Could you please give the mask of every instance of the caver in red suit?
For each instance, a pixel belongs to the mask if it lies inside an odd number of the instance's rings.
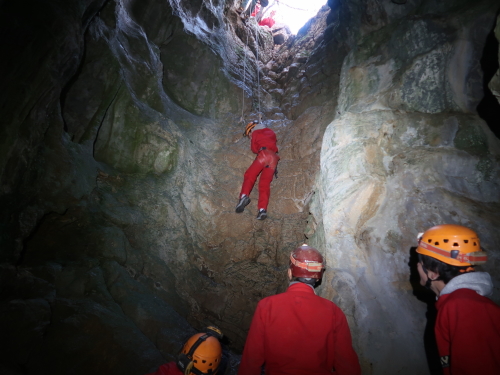
[[[490,295],[492,291],[492,284],[490,274],[483,272],[470,272],[456,277],[449,281],[441,292],[436,305],[438,312],[435,328],[436,339],[443,369],[444,375],[500,375],[500,307],[485,296]]]
[[[183,375],[183,371],[182,373],[178,368],[175,362],[172,362],[161,365],[156,372],[148,374],[146,375]]]
[[[267,26],[270,28],[272,28],[274,26],[275,22],[274,17],[276,13],[276,11],[272,11],[269,17],[262,19],[259,23],[260,26]]]
[[[351,335],[345,315],[334,303],[316,295],[312,286],[299,282],[291,284],[285,293],[265,298],[259,302],[252,321],[239,368],[238,375],[261,375],[261,365],[265,364],[265,375],[310,375],[331,374],[334,368],[337,375],[357,375],[361,373],[357,356],[352,347]]]
[[[258,187],[259,191],[258,210],[262,209],[267,210],[270,194],[270,186],[279,160],[276,135],[273,130],[265,127],[259,123],[253,130],[250,135],[251,139],[251,151],[257,155],[254,161],[247,170],[244,175],[244,179],[239,197],[243,195],[249,196],[260,173],[260,178]]]
[[[257,3],[255,6],[254,10],[251,15],[251,17],[255,17],[259,12],[261,7],[260,3]]]
[[[316,249],[304,244],[291,252],[288,276],[292,282],[286,292],[265,298],[258,303],[248,334],[239,368],[238,375],[261,375],[261,365],[265,365],[265,375],[312,375],[331,374],[334,370],[337,375],[359,375],[361,371],[357,356],[353,349],[350,331],[345,315],[334,303],[315,294],[314,287],[322,277],[326,266],[323,256]]]
[[[259,22],[259,25],[262,26],[268,26],[270,28],[274,27],[275,21],[274,19],[269,17],[270,18],[266,18]]]

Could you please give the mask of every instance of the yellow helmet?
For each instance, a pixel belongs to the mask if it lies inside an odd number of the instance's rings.
[[[216,374],[222,361],[222,348],[219,339],[222,335],[221,331],[216,327],[210,326],[212,327],[207,327],[207,333],[198,333],[189,338],[184,345],[178,358],[177,365],[180,370],[186,375]]]
[[[464,226],[447,224],[432,227],[422,234],[419,234],[418,241],[417,253],[429,256],[452,266],[471,266],[487,262],[487,253],[481,250],[479,237],[474,231]]]
[[[245,136],[249,136],[249,135],[253,129],[259,122],[257,121],[253,121],[247,124],[243,135]]]

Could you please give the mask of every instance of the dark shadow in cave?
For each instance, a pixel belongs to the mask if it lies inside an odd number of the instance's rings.
[[[488,84],[499,68],[498,55],[499,43],[495,36],[494,29],[488,34],[485,44],[480,62],[483,73],[483,85],[484,97],[476,108],[479,116],[485,121],[497,138],[500,138],[500,104],[492,93],[488,86]]]
[[[417,270],[418,254],[416,251],[416,247],[411,247],[408,265],[410,269],[410,276],[409,280],[413,289],[413,295],[419,300],[423,302],[427,305],[426,317],[427,321],[423,336],[424,345],[429,371],[431,375],[442,375],[442,370],[437,345],[434,333],[434,329],[437,313],[435,306],[436,297],[434,293],[428,290],[424,287],[420,285],[420,277]]]

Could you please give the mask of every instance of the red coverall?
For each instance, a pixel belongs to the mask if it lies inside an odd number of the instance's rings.
[[[182,373],[178,368],[175,362],[169,362],[171,363],[167,363],[160,366],[157,371],[153,373],[147,374],[145,375],[183,375],[183,371]]]
[[[275,23],[275,20],[273,18],[269,17],[260,21],[259,24],[261,26],[269,26],[267,27],[272,28]]]
[[[276,153],[278,152],[276,135],[273,130],[267,128],[256,130],[251,133],[251,149],[253,153],[257,154],[257,157],[244,174],[244,179],[241,190],[240,197],[244,194],[249,196],[257,178],[261,174],[259,182],[259,190],[258,209],[267,209],[270,195],[270,185],[277,165],[280,158]]]
[[[476,291],[469,289],[459,289],[451,293],[440,296],[436,304],[438,312],[435,328],[435,334],[444,374],[460,375],[500,375],[500,307],[486,297],[479,295]]]
[[[317,296],[311,287],[302,283],[297,283],[290,286],[285,293],[265,298],[258,303],[246,341],[239,369],[238,375],[261,375],[261,365],[265,364],[265,375],[309,375],[332,374],[332,368],[339,375],[360,375],[361,371],[357,356],[352,347],[351,336],[345,315],[333,302]]]
[[[258,2],[255,6],[254,10],[251,15],[251,17],[255,17],[260,10],[261,7],[259,3]]]

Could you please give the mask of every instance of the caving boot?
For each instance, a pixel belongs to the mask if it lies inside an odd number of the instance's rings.
[[[242,195],[236,207],[236,213],[242,213],[247,205],[249,204],[251,200],[250,199],[247,195]]]
[[[266,210],[261,208],[258,213],[257,218],[259,220],[263,220],[267,218],[267,212]]]

